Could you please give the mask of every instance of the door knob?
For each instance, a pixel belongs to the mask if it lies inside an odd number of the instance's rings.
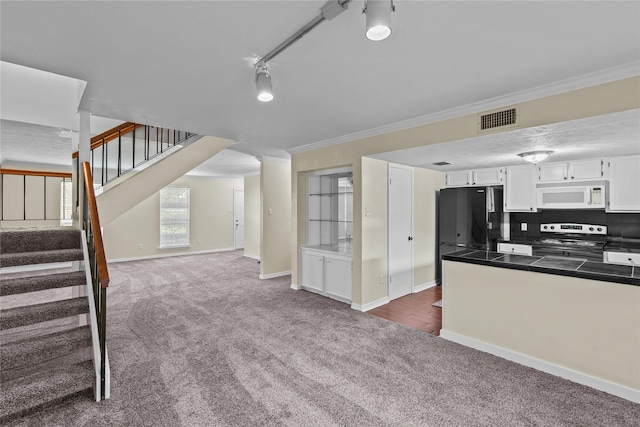
[[[411,237],[410,235],[408,238],[409,241],[412,241],[413,239],[412,235]]]

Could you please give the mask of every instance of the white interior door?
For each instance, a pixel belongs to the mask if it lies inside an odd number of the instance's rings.
[[[244,248],[244,191],[236,189],[234,191],[234,244],[236,249]]]
[[[399,165],[389,165],[388,207],[388,259],[389,281],[388,289],[389,299],[392,300],[411,293],[413,286],[413,174],[412,168]]]

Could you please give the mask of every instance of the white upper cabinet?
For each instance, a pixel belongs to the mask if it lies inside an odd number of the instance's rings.
[[[568,175],[568,165],[565,161],[561,163],[549,163],[541,164],[537,166],[538,170],[538,181],[542,182],[555,181],[559,181],[566,180]]]
[[[516,166],[506,167],[506,174],[504,180],[504,210],[508,212],[532,212],[537,211],[536,204],[535,181],[535,176],[536,168],[532,165]]]
[[[503,185],[503,168],[489,168],[487,169],[480,169],[471,171],[472,177],[472,185],[476,186],[491,185]]]
[[[597,179],[601,179],[605,176],[604,165],[604,161],[601,159],[588,159],[586,160],[582,160],[569,162],[568,178],[578,180]]]
[[[485,169],[467,170],[450,172],[446,173],[446,187],[452,187],[478,186],[495,185],[503,185],[503,174],[504,168],[487,168]]]
[[[640,211],[640,155],[617,157],[609,159],[609,201],[608,212],[636,212]]]
[[[538,165],[538,182],[555,182],[567,180],[577,180],[600,179],[604,178],[604,163],[602,159],[594,159],[580,160],[568,162],[546,163]]]
[[[452,172],[446,172],[446,187],[454,187],[467,186],[471,185],[471,175],[470,171],[456,171]]]

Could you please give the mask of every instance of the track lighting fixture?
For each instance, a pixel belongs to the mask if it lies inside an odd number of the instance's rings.
[[[395,11],[395,6],[392,0],[366,0],[362,13],[366,14],[366,30],[365,34],[368,39],[374,41],[380,41],[389,37],[392,31],[391,26],[391,13]]]
[[[348,9],[348,4],[353,0],[329,0],[322,7],[318,15],[257,61],[255,65],[256,69],[255,81],[259,100],[265,102],[271,101],[273,97],[271,78],[267,70],[267,62],[275,57],[325,20],[332,20]],[[366,37],[371,40],[378,41],[387,38],[391,33],[391,12],[395,11],[393,0],[366,0],[362,11],[366,16]]]
[[[258,100],[265,102],[271,101],[273,98],[271,78],[268,72],[266,62],[261,62],[256,65],[256,78],[255,78],[257,93]]]
[[[522,153],[518,154],[518,156],[531,163],[536,164],[546,159],[549,155],[553,153],[553,151],[533,151],[531,152]]]

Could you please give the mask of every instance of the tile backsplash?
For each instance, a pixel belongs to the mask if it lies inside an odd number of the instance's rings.
[[[512,238],[535,238],[540,236],[540,224],[549,223],[580,223],[600,225],[604,225],[608,227],[608,237],[619,237],[636,239],[640,239],[640,213],[608,213],[598,210],[549,210],[535,213],[524,213],[514,212],[510,213],[510,229]],[[527,231],[521,231],[521,223],[527,223]]]

